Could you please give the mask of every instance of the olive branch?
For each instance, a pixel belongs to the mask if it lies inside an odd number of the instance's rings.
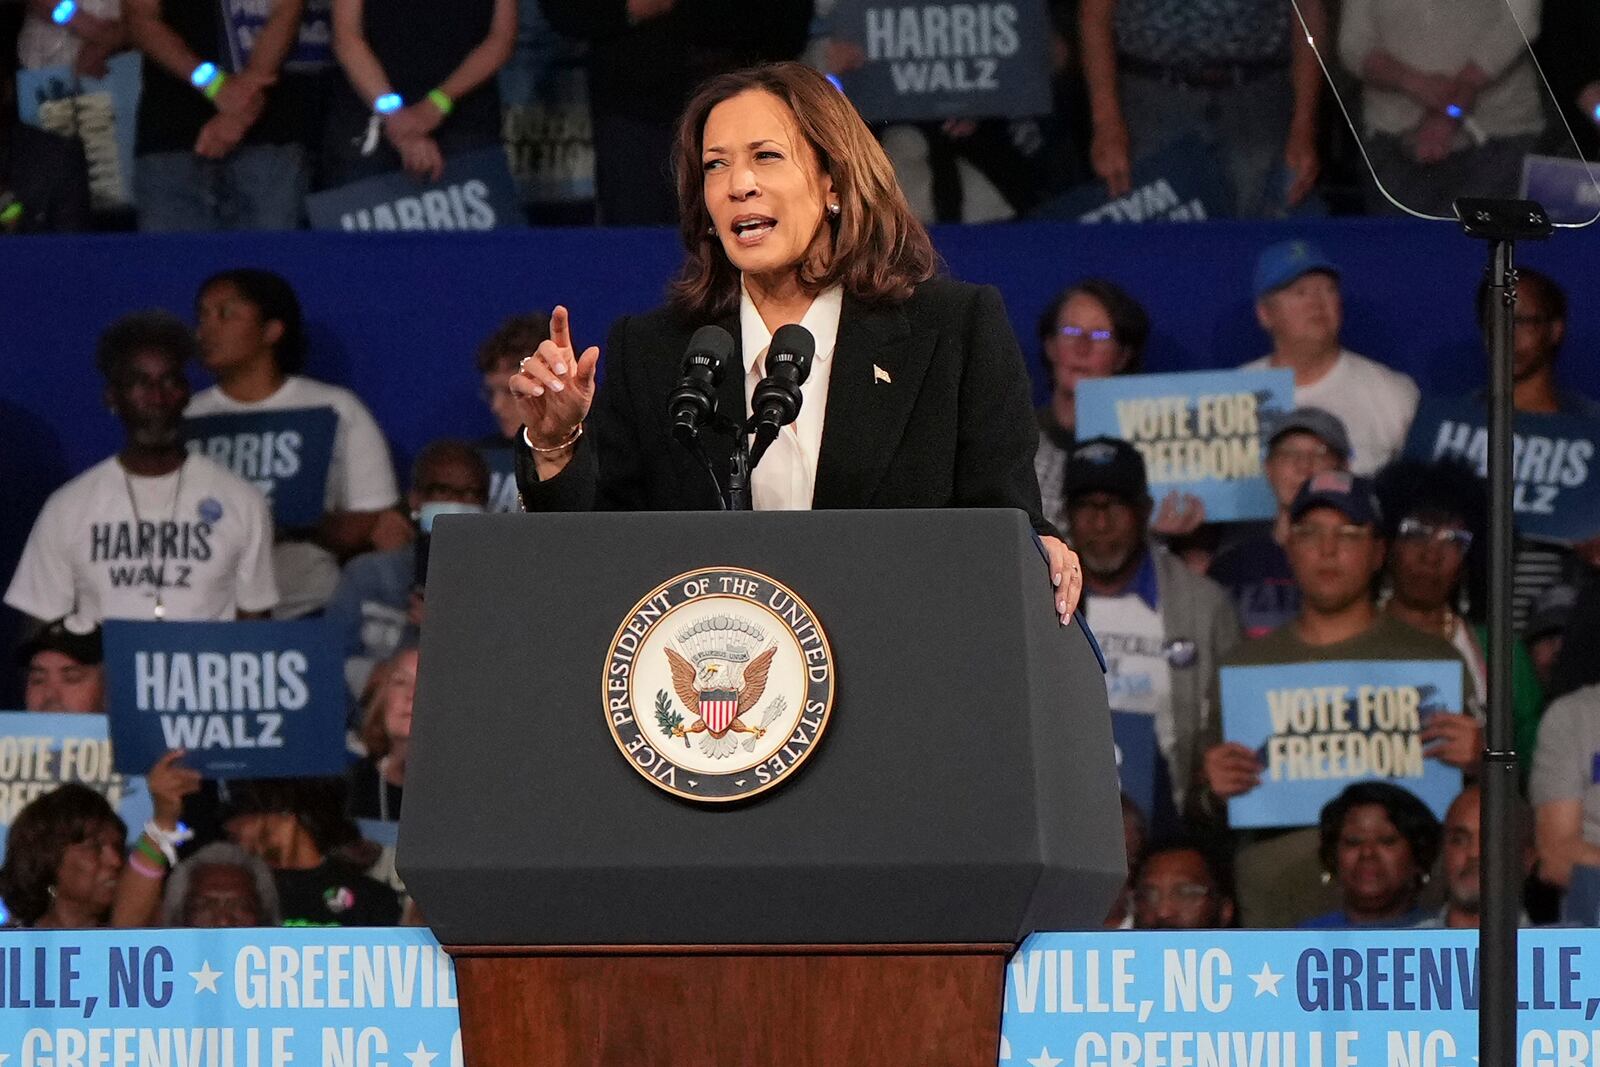
[[[682,715],[673,708],[671,698],[665,689],[658,690],[655,705],[655,713],[659,728],[670,739],[673,735],[674,730],[680,726],[684,720]],[[690,744],[685,735],[684,739],[686,747]]]

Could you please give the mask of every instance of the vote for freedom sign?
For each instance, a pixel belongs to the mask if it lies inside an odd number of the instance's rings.
[[[209,778],[293,777],[338,774],[349,764],[344,745],[345,696],[339,648],[324,620],[225,622],[144,622],[107,620],[104,631],[111,728],[117,768],[131,774],[148,768],[166,750],[188,750],[184,763]]]
[[[1229,822],[1234,828],[1307,826],[1317,824],[1322,807],[1352,783],[1378,779],[1410,790],[1441,817],[1461,788],[1461,772],[1424,755],[1420,734],[1433,714],[1460,712],[1462,705],[1462,666],[1456,661],[1377,661],[1308,662],[1284,665],[1223,667],[1220,672],[1223,736],[1253,749],[1262,767],[1260,786],[1229,801]]]
[[[1131,442],[1143,456],[1151,493],[1158,501],[1169,491],[1189,493],[1203,501],[1207,521],[1232,521],[1268,518],[1275,514],[1276,504],[1263,472],[1264,449],[1277,421],[1293,409],[1293,373],[1287,369],[1118,376],[1081,382],[1077,387],[1076,408],[1079,439],[1108,435]]]
[[[142,775],[124,775],[115,771],[106,715],[26,712],[0,712],[0,861],[4,858],[6,836],[19,811],[39,796],[69,782],[82,784],[102,794],[128,825],[130,840],[138,835],[151,814],[151,801]]]

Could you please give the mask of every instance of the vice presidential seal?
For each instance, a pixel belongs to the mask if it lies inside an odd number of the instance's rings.
[[[685,798],[709,802],[734,801],[758,794],[781,783],[808,759],[828,725],[834,697],[834,666],[828,641],[810,608],[789,589],[763,574],[736,568],[706,568],[682,574],[662,584],[637,604],[619,628],[608,655],[602,689],[606,721],[618,746],[633,768],[658,787]]]

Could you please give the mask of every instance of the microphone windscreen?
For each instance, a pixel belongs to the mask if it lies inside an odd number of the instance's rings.
[[[797,380],[802,383],[808,374],[815,352],[815,339],[811,332],[799,324],[788,324],[781,327],[774,333],[767,357],[768,367],[772,366],[774,356],[781,354],[791,356],[798,372]]]
[[[729,332],[717,325],[709,325],[699,328],[692,336],[685,355],[708,355],[714,358],[719,366],[724,363],[732,356],[735,346],[734,340]]]

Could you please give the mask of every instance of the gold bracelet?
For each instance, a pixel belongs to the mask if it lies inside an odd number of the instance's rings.
[[[572,448],[582,436],[584,431],[584,424],[580,421],[567,439],[555,446],[547,447],[541,447],[533,445],[530,437],[529,442],[530,449],[537,454],[548,454],[557,453]]]

